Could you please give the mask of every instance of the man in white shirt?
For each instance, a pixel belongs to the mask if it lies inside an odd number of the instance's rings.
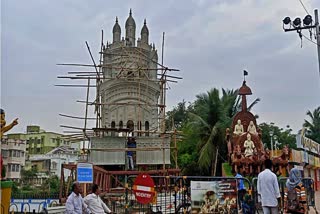
[[[97,214],[112,213],[110,209],[107,206],[101,199],[99,196],[99,195],[101,192],[98,185],[97,184],[93,184],[92,187],[92,193],[86,196],[84,199],[85,204],[86,204],[91,212],[92,213]]]
[[[278,214],[278,203],[280,200],[280,196],[281,198],[278,182],[277,177],[271,170],[272,166],[272,162],[270,159],[266,159],[268,160],[265,160],[265,165],[266,169],[263,171],[259,173],[258,177],[257,186],[258,196],[262,204],[263,212],[265,214]]]
[[[91,213],[87,206],[84,202],[82,197],[80,193],[82,192],[80,185],[78,182],[76,182],[72,184],[72,192],[68,197],[68,198],[66,202],[66,214],[89,214]]]

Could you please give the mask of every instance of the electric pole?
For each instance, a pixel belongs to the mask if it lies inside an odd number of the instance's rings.
[[[299,36],[302,41],[302,36],[305,36],[300,32],[303,30],[308,29],[310,33],[310,41],[313,42],[312,39],[312,34],[313,36],[312,30],[315,29],[315,35],[316,42],[314,42],[317,46],[318,58],[318,62],[319,76],[320,74],[320,31],[318,11],[316,8],[314,11],[314,15],[315,21],[313,25],[312,15],[307,14],[303,20],[303,26],[301,26],[301,19],[298,17],[293,20],[295,21],[291,21],[290,17],[285,17],[283,20],[283,28],[285,32],[294,31],[296,31],[299,35]]]

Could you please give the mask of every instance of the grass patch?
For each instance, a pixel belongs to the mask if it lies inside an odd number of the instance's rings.
[[[224,171],[226,176],[229,177],[233,177],[232,168],[229,164],[230,163],[224,163],[223,162],[222,167]]]

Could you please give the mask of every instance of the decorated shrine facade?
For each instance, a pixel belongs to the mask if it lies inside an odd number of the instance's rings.
[[[240,95],[242,100],[241,105],[241,111],[236,114],[233,119],[232,126],[226,130],[226,141],[228,149],[228,154],[229,162],[232,166],[232,170],[239,172],[245,175],[250,175],[255,176],[264,169],[264,161],[267,159],[271,159],[273,163],[275,170],[282,174],[286,174],[286,168],[288,164],[290,156],[291,151],[288,146],[284,146],[278,155],[274,155],[271,158],[271,152],[268,148],[264,148],[262,141],[262,131],[257,125],[256,117],[248,110],[246,96],[251,95],[252,93],[251,89],[246,85],[246,81],[243,81],[243,83],[239,90],[239,97]]]

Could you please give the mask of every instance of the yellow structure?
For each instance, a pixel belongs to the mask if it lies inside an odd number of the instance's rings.
[[[7,214],[9,214],[9,208],[10,204],[11,194],[12,181],[1,181],[1,211],[0,213]]]
[[[12,181],[2,181],[0,182],[1,188],[1,195],[0,193],[1,200],[0,213],[7,214],[9,213],[9,208],[10,204],[11,194]],[[3,134],[11,129],[16,125],[18,124],[18,118],[17,118],[10,124],[6,126],[5,113],[3,109],[0,109],[1,120],[0,121],[0,142],[2,139]],[[2,157],[1,155],[1,163],[0,170],[1,174],[0,178],[2,178],[2,166],[3,162]]]

